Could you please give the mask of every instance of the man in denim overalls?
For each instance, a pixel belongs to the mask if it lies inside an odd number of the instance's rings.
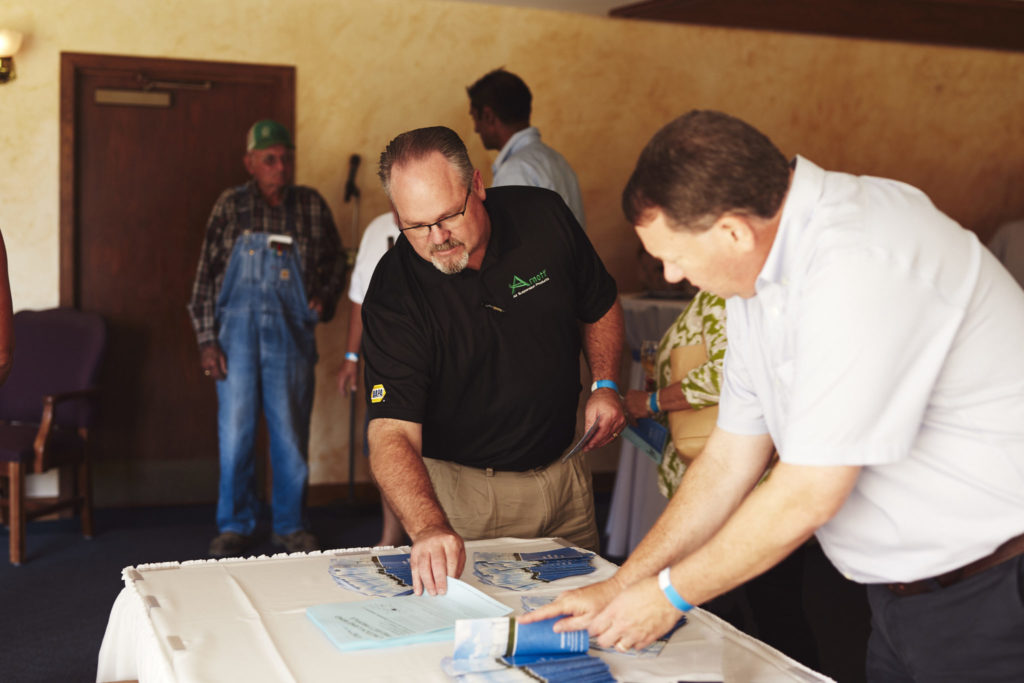
[[[261,406],[268,426],[273,484],[272,499],[273,541],[290,552],[318,550],[318,543],[306,526],[303,512],[308,474],[307,455],[317,353],[314,332],[317,323],[331,319],[343,285],[345,260],[329,207],[315,189],[293,185],[294,147],[288,129],[273,120],[255,122],[248,134],[244,162],[252,180],[222,193],[211,212],[189,308],[199,345],[202,371],[217,382],[220,477],[217,512],[218,535],[213,539],[208,553],[216,557],[240,555],[253,544],[259,506],[255,488],[253,444]]]

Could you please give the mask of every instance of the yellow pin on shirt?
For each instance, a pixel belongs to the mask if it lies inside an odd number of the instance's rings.
[[[290,276],[290,270],[285,268],[280,270],[280,279],[283,280],[289,280]]]

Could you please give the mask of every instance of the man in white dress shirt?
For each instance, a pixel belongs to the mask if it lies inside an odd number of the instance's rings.
[[[566,595],[526,617],[530,621],[567,613],[555,630],[588,628],[601,644],[625,650],[643,647],[667,631],[691,605],[704,602],[770,568],[814,533],[828,557],[846,577],[866,585],[873,616],[867,664],[868,681],[1024,681],[1024,353],[1024,292],[979,240],[936,209],[922,192],[896,181],[826,171],[800,156],[790,163],[768,138],[747,124],[719,112],[691,112],[665,126],[645,147],[623,195],[624,210],[648,252],[663,262],[667,281],[688,280],[727,299],[728,341],[718,425],[656,526],[612,579]],[[764,484],[755,487],[775,444],[781,458]]]
[[[569,207],[582,228],[586,229],[582,198],[576,174],[562,155],[541,141],[539,129],[530,125],[532,95],[527,85],[518,76],[503,69],[497,69],[487,74],[466,89],[470,98],[470,114],[474,122],[474,128],[487,150],[501,150],[492,166],[492,186],[521,185],[545,188],[558,193]]]

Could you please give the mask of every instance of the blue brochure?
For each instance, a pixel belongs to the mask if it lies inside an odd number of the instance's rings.
[[[661,463],[665,446],[669,437],[669,430],[653,419],[647,418],[639,418],[635,427],[627,426],[622,432],[622,436],[628,440],[639,450],[649,457],[657,464]]]
[[[343,588],[365,595],[375,597],[388,597],[413,594],[413,585],[409,553],[391,554],[341,556],[331,560],[329,571],[336,583]]]
[[[529,590],[568,577],[585,575],[596,571],[593,563],[594,553],[570,548],[559,548],[550,550],[523,553],[505,552],[477,552],[474,556],[474,575],[483,583],[510,590]]]
[[[511,617],[486,619],[461,620],[456,624],[453,656],[442,659],[442,669],[458,681],[503,683],[507,681],[525,681],[614,683],[613,679],[606,663],[587,654],[589,636],[586,630],[555,634],[552,627],[561,617],[529,624],[521,624]]]

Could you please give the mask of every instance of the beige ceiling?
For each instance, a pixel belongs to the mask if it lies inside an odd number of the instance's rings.
[[[473,2],[479,4],[486,4],[543,9],[578,13],[602,16],[608,16],[609,9],[628,4],[636,0],[454,0],[462,2]]]

